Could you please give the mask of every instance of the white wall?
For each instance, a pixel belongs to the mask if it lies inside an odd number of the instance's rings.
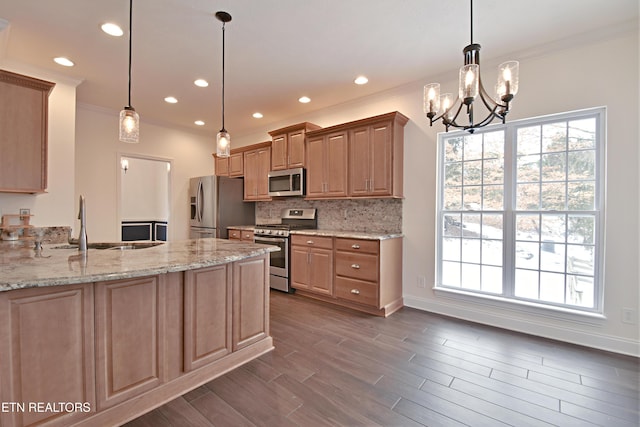
[[[2,69],[56,83],[49,97],[48,134],[48,188],[46,193],[37,195],[25,194],[0,193],[0,214],[17,214],[20,208],[29,208],[34,216],[31,220],[31,224],[38,226],[73,226],[73,211],[77,215],[77,203],[74,198],[75,105],[76,101],[76,86],[79,82],[68,79],[30,67],[18,64],[5,62],[0,65]]]
[[[639,204],[638,101],[638,30],[636,22],[631,29],[615,34],[594,35],[589,42],[578,40],[582,45],[548,47],[528,56],[523,52],[512,57],[483,62],[484,81],[493,81],[497,64],[506,59],[520,59],[520,89],[508,120],[538,116],[599,106],[607,106],[607,186],[604,319],[576,316],[545,310],[528,312],[436,295],[429,285],[426,289],[417,287],[418,276],[425,276],[428,283],[433,283],[435,272],[436,134],[444,129],[440,125],[430,128],[422,110],[422,85],[438,79],[444,88],[454,91],[457,85],[457,70],[452,70],[445,76],[428,76],[421,82],[354,102],[315,112],[286,122],[272,124],[265,132],[234,139],[235,144],[244,145],[264,140],[267,131],[305,120],[327,126],[397,110],[411,118],[405,129],[403,230],[404,234],[403,291],[406,305],[426,310],[539,335],[623,353],[640,355],[637,318],[639,306],[638,241]],[[622,307],[634,309],[636,325],[621,323]]]
[[[107,111],[84,105],[78,105],[77,112],[76,141],[76,194],[85,195],[87,206],[87,230],[90,241],[119,241],[119,195],[117,185],[118,176],[121,172],[119,159],[121,155],[134,155],[165,159],[172,161],[170,197],[169,230],[168,236],[170,240],[188,239],[188,181],[190,177],[211,174],[215,171],[212,154],[215,144],[215,136],[207,138],[179,130],[171,129],[145,122],[141,111],[140,144],[126,144],[118,141],[118,111]]]

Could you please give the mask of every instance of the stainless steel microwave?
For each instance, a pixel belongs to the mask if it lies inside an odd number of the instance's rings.
[[[269,172],[268,176],[269,196],[275,197],[288,196],[305,196],[305,168],[297,168],[292,169],[273,171]]]

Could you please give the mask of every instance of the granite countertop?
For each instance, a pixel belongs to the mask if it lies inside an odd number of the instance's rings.
[[[303,230],[292,230],[291,234],[314,236],[339,237],[344,238],[348,238],[370,240],[383,240],[403,237],[402,233],[369,232],[351,231],[328,230],[320,229],[305,229]]]
[[[197,239],[169,242],[157,246],[141,249],[90,249],[84,254],[67,245],[55,244],[43,245],[41,252],[34,250],[33,242],[24,243],[20,242],[0,244],[0,292],[23,288],[52,286],[139,277],[194,269],[232,262],[280,250],[275,246],[210,238]]]
[[[227,229],[228,229],[247,230],[252,231],[256,228],[255,227],[254,225],[239,225],[237,226],[228,226]]]

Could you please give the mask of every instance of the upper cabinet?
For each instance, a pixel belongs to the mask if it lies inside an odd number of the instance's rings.
[[[407,117],[398,112],[390,113],[308,132],[306,140],[307,148],[307,199],[328,198],[386,197],[399,198],[403,197],[403,149],[404,127],[408,121]]]
[[[271,155],[271,151],[270,142],[264,142],[266,143],[253,145],[254,149],[244,152],[244,200],[248,201],[265,200],[272,200],[268,193],[268,173],[270,169]]]
[[[215,172],[216,176],[236,177],[240,177],[244,175],[244,150],[232,150],[232,151],[229,157],[219,157],[214,154],[215,164]]]
[[[321,128],[313,123],[306,122],[294,125],[269,132],[272,138],[271,149],[271,170],[281,170],[305,166],[305,136],[306,132]]]
[[[31,193],[43,193],[47,187],[47,149],[48,97],[55,84],[49,82],[1,70],[0,72],[0,192]]]

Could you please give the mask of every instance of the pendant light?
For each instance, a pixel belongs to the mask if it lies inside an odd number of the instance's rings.
[[[119,118],[119,140],[128,143],[139,143],[139,115],[131,105],[131,73],[132,51],[132,10],[133,0],[130,0],[129,27],[129,51],[128,86],[128,103],[120,113]]]
[[[479,53],[481,45],[473,42],[473,0],[470,1],[471,43],[463,49],[464,59],[464,66],[460,68],[458,97],[454,98],[451,93],[440,95],[440,83],[432,83],[424,86],[424,111],[432,127],[434,122],[441,120],[445,126],[446,132],[451,127],[462,129],[472,133],[478,128],[486,126],[495,119],[499,119],[504,125],[510,104],[518,90],[519,78],[519,61],[509,61],[499,65],[499,73],[498,82],[495,88],[496,92],[493,98],[488,95],[483,86],[480,76],[480,64]],[[488,114],[481,120],[476,122],[474,115],[474,101],[478,100],[482,101],[475,103],[486,108]],[[464,107],[466,111],[467,123],[458,123],[457,120]]]
[[[229,13],[222,11],[218,11],[214,16],[223,23],[222,26],[222,127],[216,138],[216,155],[219,157],[230,157],[230,152],[231,138],[229,133],[226,131],[224,123],[225,113],[224,103],[225,79],[225,24],[233,19]]]

